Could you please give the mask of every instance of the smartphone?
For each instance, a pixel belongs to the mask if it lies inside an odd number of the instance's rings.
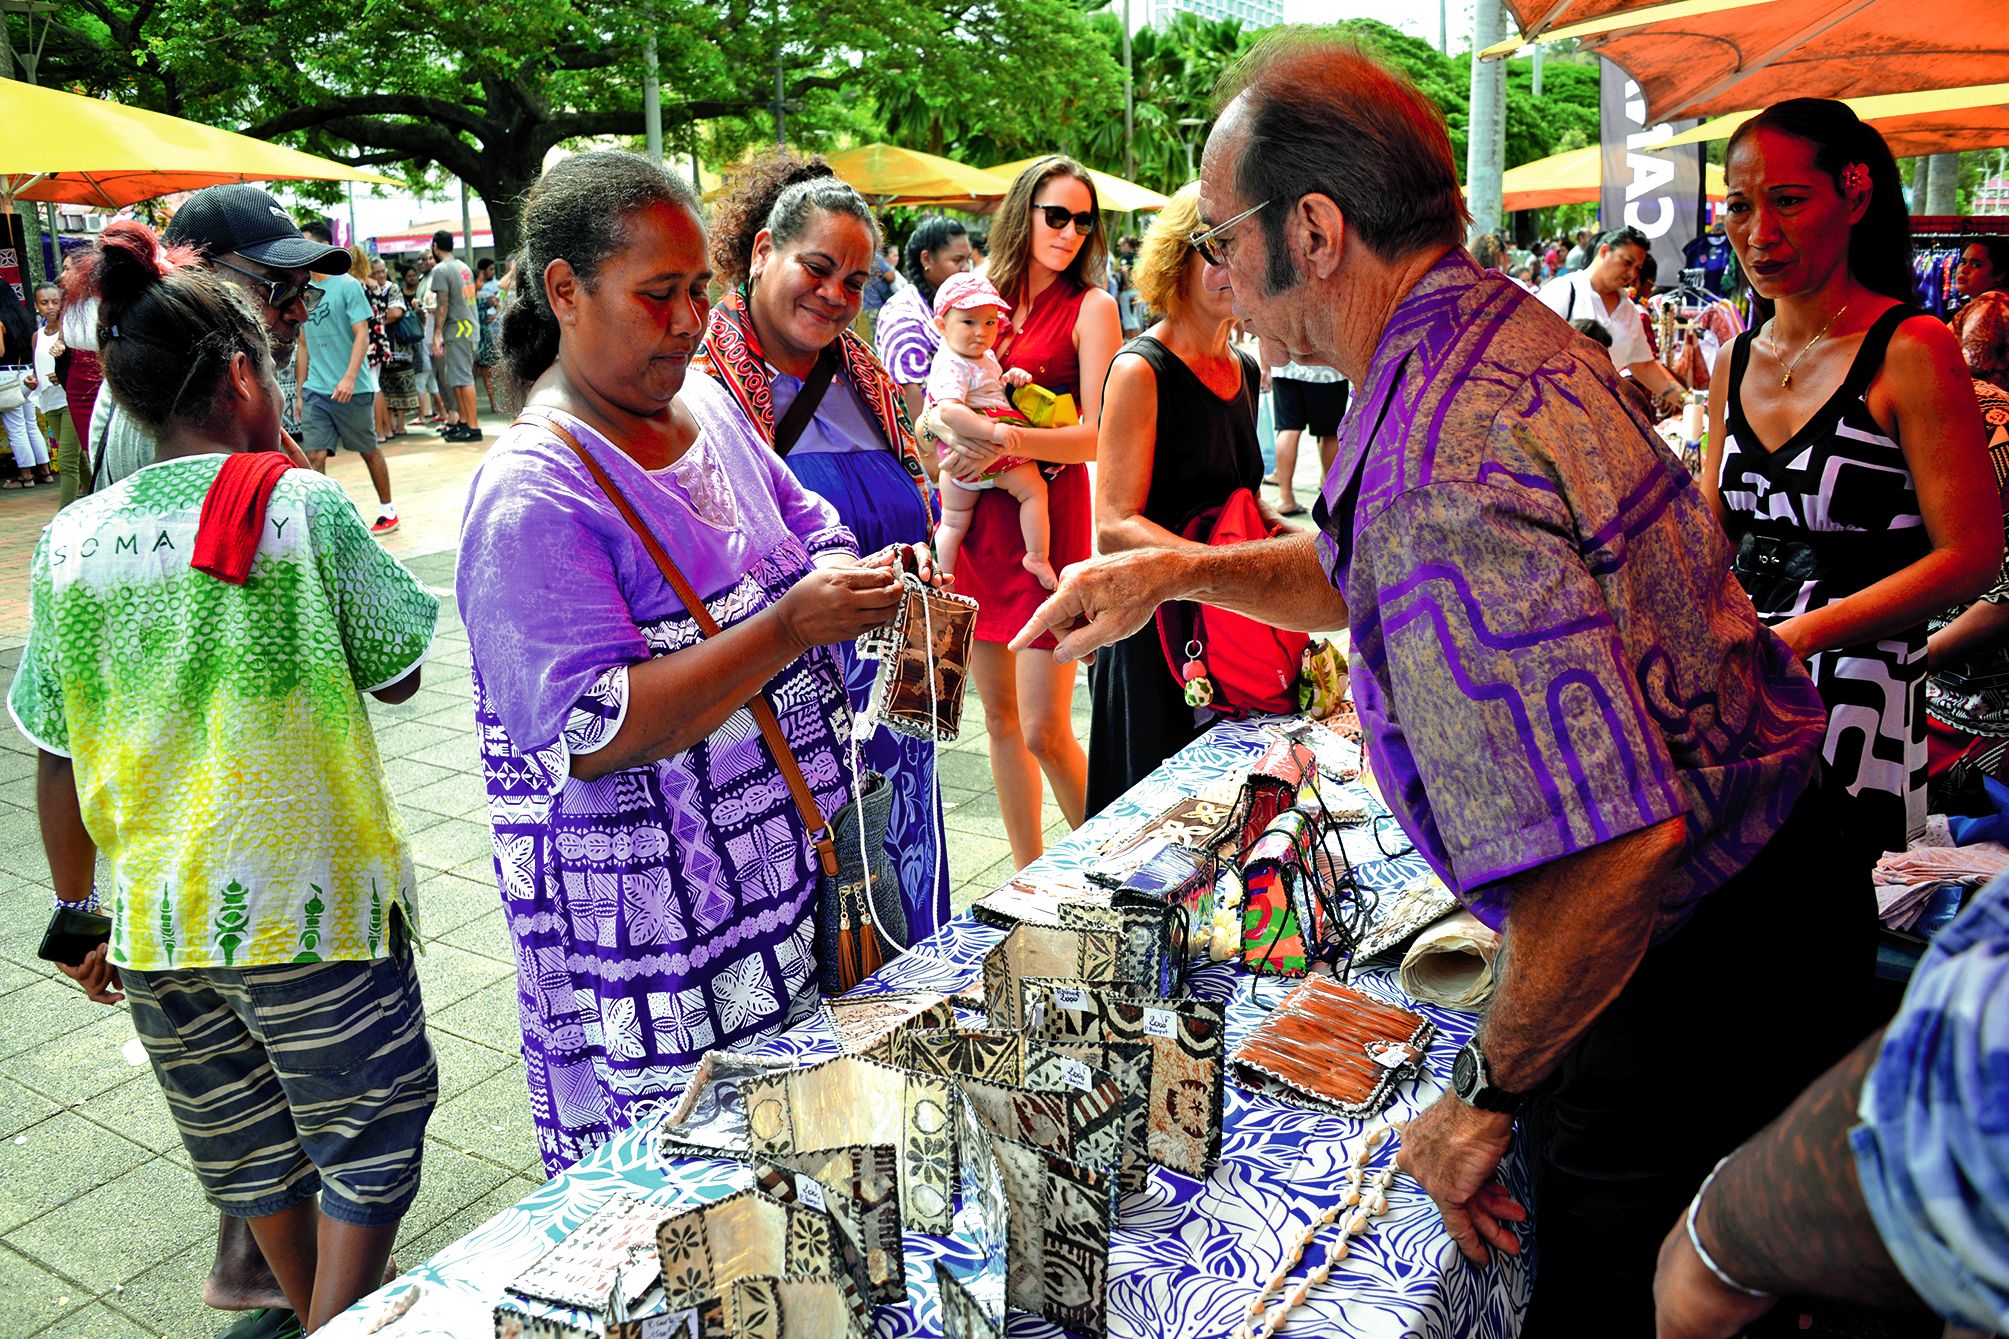
[[[101,914],[70,906],[61,906],[55,910],[38,952],[40,959],[74,967],[80,965],[92,949],[109,941],[111,925],[109,918]]]

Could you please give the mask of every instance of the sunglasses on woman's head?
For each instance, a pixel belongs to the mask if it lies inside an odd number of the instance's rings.
[[[1094,211],[1075,213],[1057,204],[1035,204],[1031,207],[1042,214],[1047,227],[1057,232],[1064,230],[1070,220],[1074,223],[1078,235],[1085,236],[1093,232],[1097,220]]]

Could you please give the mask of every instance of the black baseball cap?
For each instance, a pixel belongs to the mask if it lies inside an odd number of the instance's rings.
[[[250,185],[232,184],[208,187],[194,193],[174,214],[163,237],[167,243],[192,245],[213,257],[235,252],[257,262],[281,269],[305,268],[316,274],[328,275],[347,272],[351,263],[347,249],[317,242],[303,236],[286,211],[270,193]]]

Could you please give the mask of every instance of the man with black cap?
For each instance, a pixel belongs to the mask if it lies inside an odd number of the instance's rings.
[[[351,262],[346,250],[305,238],[271,194],[249,185],[221,185],[197,191],[176,211],[162,239],[170,245],[185,245],[200,251],[211,268],[239,285],[251,299],[267,329],[275,366],[291,364],[303,324],[323,294],[312,282],[313,276],[344,273]],[[99,395],[85,442],[91,470],[85,491],[100,491],[154,461],[154,440],[121,411],[108,390]],[[308,463],[295,444],[282,432],[281,445],[303,468]]]

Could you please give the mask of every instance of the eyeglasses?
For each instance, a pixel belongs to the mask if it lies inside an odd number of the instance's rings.
[[[1206,264],[1214,266],[1225,266],[1225,255],[1216,244],[1222,233],[1256,214],[1271,202],[1267,200],[1211,227],[1191,234],[1187,238],[1189,246],[1198,253]]]
[[[1094,231],[1097,220],[1095,212],[1074,213],[1057,204],[1035,204],[1031,207],[1042,214],[1047,227],[1057,232],[1064,230],[1071,220],[1078,235],[1085,237]]]
[[[252,280],[255,292],[262,286],[264,300],[269,307],[280,312],[297,299],[301,302],[306,311],[311,312],[325,296],[325,290],[310,281],[298,283],[255,272],[219,259],[214,259],[211,263]]]

